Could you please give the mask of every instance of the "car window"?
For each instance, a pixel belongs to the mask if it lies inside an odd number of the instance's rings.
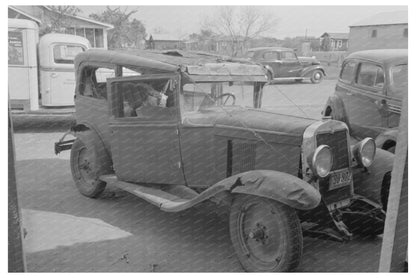
[[[296,59],[296,57],[295,53],[288,51],[284,52],[281,52],[282,59]]]
[[[267,60],[276,60],[280,59],[278,57],[278,53],[276,52],[267,52],[263,54],[264,59]]]
[[[53,54],[54,62],[58,64],[72,64],[74,63],[74,59],[76,55],[86,50],[85,49],[85,48],[81,46],[77,45],[72,45],[58,44],[53,47]]]
[[[390,69],[391,77],[391,90],[388,91],[388,94],[393,97],[401,99],[407,88],[408,84],[408,67],[409,66],[406,64],[394,66]]]
[[[142,80],[142,79],[121,78],[119,80],[111,82],[112,104],[112,114],[117,118],[138,118],[151,121],[168,120],[175,119],[176,113],[175,95],[174,93],[176,84],[174,79],[164,78]]]
[[[368,63],[361,63],[358,71],[357,80],[357,84],[369,87],[378,88],[383,88],[384,86],[384,72],[382,68],[380,66]]]
[[[102,67],[97,67],[89,66],[82,69],[81,81],[79,84],[79,91],[81,95],[93,98],[102,99],[107,99],[106,79],[110,77],[115,77],[114,69],[110,68]]]
[[[346,63],[345,63],[341,71],[340,78],[342,80],[349,83],[353,81],[354,77],[354,71],[356,64],[356,62],[354,61],[350,61]]]
[[[196,112],[203,113],[219,107],[229,106],[247,108],[253,108],[253,86],[244,84],[224,82],[219,82],[217,83],[196,83],[184,84],[181,96],[181,101],[183,104],[183,108],[184,112]]]

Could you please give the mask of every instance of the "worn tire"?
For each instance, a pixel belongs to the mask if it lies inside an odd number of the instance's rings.
[[[242,266],[246,271],[255,272],[281,272],[294,271],[299,264],[301,259],[303,247],[303,239],[301,226],[295,210],[283,204],[273,200],[249,195],[240,194],[235,197],[231,207],[230,218],[230,230],[231,240],[238,258]]]
[[[76,139],[71,149],[70,162],[73,179],[80,193],[88,197],[93,198],[98,198],[105,188],[106,183],[100,180],[99,179],[97,173],[96,174],[97,165],[94,165],[94,160],[87,156],[95,155],[92,150],[88,150],[84,143],[80,139]]]
[[[315,70],[312,72],[311,79],[310,79],[312,83],[317,84],[321,82],[324,76],[324,74],[322,70]]]

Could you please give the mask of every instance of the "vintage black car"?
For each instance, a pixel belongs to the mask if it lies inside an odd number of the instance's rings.
[[[298,57],[293,49],[280,47],[263,47],[250,49],[246,53],[245,57],[251,60],[265,65],[267,69],[269,69],[269,74],[273,80],[293,80],[298,81],[309,80],[313,83],[320,83],[326,74],[324,68],[321,66],[319,61],[314,57]]]
[[[383,233],[385,213],[381,205],[384,189],[389,187],[390,181],[387,177],[392,167],[392,154],[375,148],[374,140],[366,138],[352,146],[346,123],[329,119],[319,121],[309,118],[284,115],[276,112],[262,110],[262,101],[266,101],[263,88],[268,82],[267,69],[259,64],[224,61],[215,56],[174,51],[160,52],[138,51],[119,52],[99,50],[89,50],[76,56],[76,123],[69,132],[77,139],[66,140],[65,136],[54,145],[56,153],[71,148],[70,163],[74,182],[83,195],[93,198],[99,197],[108,183],[135,195],[168,212],[178,212],[208,200],[221,204],[229,208],[230,236],[237,256],[246,271],[294,271],[302,258],[303,236],[325,236],[337,240],[348,240],[354,235],[374,235]]]
[[[344,121],[349,126],[351,134],[359,140],[368,137],[374,138],[376,142],[377,147],[394,152],[395,148],[401,109],[401,103],[403,95],[407,93],[408,77],[408,49],[380,49],[376,50],[359,51],[351,54],[344,60],[334,95],[329,98],[324,108],[323,112],[325,116],[331,116],[335,119]]]

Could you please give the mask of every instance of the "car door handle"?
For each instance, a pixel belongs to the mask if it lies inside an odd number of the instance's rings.
[[[55,73],[51,73],[50,76],[51,78],[55,78],[59,75]]]
[[[346,92],[347,97],[348,96],[352,96],[353,94],[350,92]]]

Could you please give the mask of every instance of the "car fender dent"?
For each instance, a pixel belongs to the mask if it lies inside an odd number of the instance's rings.
[[[296,209],[303,210],[307,210],[312,209],[318,206],[321,200],[321,196],[318,190],[308,183],[296,177],[286,173],[269,170],[256,170],[247,172],[240,173],[223,180],[215,185],[213,186],[225,185],[231,193],[236,193],[253,195],[273,199]]]

